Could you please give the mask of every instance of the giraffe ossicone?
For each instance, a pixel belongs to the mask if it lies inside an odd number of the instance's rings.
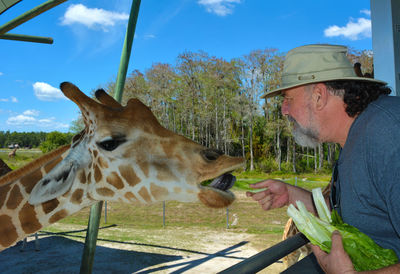
[[[234,170],[244,166],[244,158],[226,156],[216,150],[210,149],[172,132],[161,126],[149,108],[136,99],[130,99],[126,106],[122,106],[103,90],[98,90],[95,94],[98,101],[91,99],[71,83],[63,82],[60,87],[65,96],[75,102],[81,110],[86,129],[74,137],[71,145],[62,147],[41,157],[24,167],[0,177],[0,251],[42,228],[101,200],[149,204],[169,200],[188,202],[200,201],[209,207],[215,208],[226,207],[234,201],[234,195],[229,190],[233,183],[235,177],[229,174]],[[200,182],[216,178],[210,186],[202,186]]]

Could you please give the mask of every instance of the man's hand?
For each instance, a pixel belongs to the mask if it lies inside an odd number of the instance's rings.
[[[251,197],[260,204],[263,209],[266,210],[283,207],[283,206],[288,205],[289,201],[289,194],[287,184],[283,182],[278,180],[274,180],[270,179],[270,180],[263,181],[250,185],[251,188],[258,189],[267,188],[266,190],[255,193],[250,192],[246,192],[247,197]]]
[[[337,230],[332,233],[332,245],[331,252],[328,254],[323,251],[316,245],[311,245],[312,250],[318,261],[321,267],[325,273],[332,274],[352,273],[356,273],[350,258],[345,251],[343,247],[342,239],[340,234]]]

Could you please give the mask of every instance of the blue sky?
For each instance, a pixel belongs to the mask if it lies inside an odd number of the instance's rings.
[[[372,50],[370,11],[370,0],[305,1],[291,0],[173,0],[166,1],[154,0],[142,0],[136,30],[128,73],[137,68],[143,72],[154,63],[167,63],[174,64],[177,56],[185,51],[204,51],[214,56],[230,59],[240,57],[255,49],[274,48],[284,52],[301,45],[316,43],[342,44],[358,50]],[[79,112],[75,104],[64,97],[59,89],[59,84],[64,81],[69,81],[75,84],[88,95],[94,89],[102,87],[116,78],[131,2],[127,0],[110,1],[102,0],[70,0],[8,32],[10,33],[51,37],[55,40],[52,45],[4,40],[0,40],[0,131],[68,131],[71,121],[77,119]],[[45,1],[25,0],[0,15],[0,26]]]

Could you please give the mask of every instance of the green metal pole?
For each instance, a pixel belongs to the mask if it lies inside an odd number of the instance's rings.
[[[126,34],[122,51],[121,57],[120,64],[117,77],[114,98],[119,102],[121,102],[125,81],[129,62],[133,40],[134,37],[136,24],[138,16],[139,9],[141,1],[139,0],[133,0],[131,8],[129,22],[127,28]]]
[[[125,82],[131,51],[135,30],[141,0],[133,0],[131,8],[130,15],[125,38],[121,58],[119,69],[117,77],[116,86],[114,97],[118,102],[121,102],[122,98],[123,89]],[[99,202],[91,207],[85,243],[81,264],[80,273],[88,274],[92,272],[94,257],[99,226],[103,202]]]
[[[46,11],[68,0],[50,0],[28,11],[14,19],[1,26],[0,27],[0,35],[4,34],[10,30],[37,16]]]
[[[85,240],[85,244],[80,269],[80,273],[92,273],[93,263],[96,246],[97,239],[99,226],[100,222],[101,212],[103,201],[101,201],[92,206],[90,212],[88,225],[87,232]]]
[[[26,35],[15,34],[5,33],[7,34],[0,35],[0,39],[11,40],[21,41],[30,42],[42,43],[49,44],[53,44],[53,39],[49,37],[42,37]]]

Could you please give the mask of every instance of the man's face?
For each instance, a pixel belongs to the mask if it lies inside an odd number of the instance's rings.
[[[313,147],[317,146],[319,142],[318,140],[319,132],[318,128],[315,124],[314,118],[310,103],[311,103],[311,90],[305,90],[308,88],[304,86],[300,86],[295,88],[286,90],[282,92],[284,99],[282,105],[282,114],[287,116],[293,127],[292,132],[294,138],[297,143],[302,146],[309,147]]]

